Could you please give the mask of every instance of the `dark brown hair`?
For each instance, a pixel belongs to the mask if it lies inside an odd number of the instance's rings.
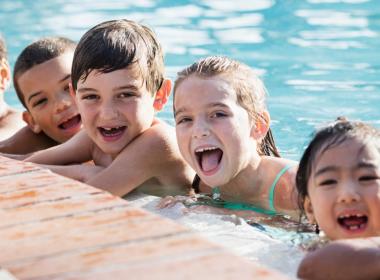
[[[129,20],[117,20],[107,21],[97,25],[85,33],[80,40],[74,54],[72,70],[72,84],[75,91],[79,80],[86,80],[91,71],[97,70],[103,73],[107,73],[125,68],[135,63],[138,63],[146,84],[146,88],[154,95],[162,84],[164,77],[164,66],[162,49],[154,33],[148,27]]]
[[[47,61],[55,58],[70,50],[74,51],[76,44],[75,42],[67,38],[61,37],[46,37],[48,38],[43,38],[27,46],[21,53],[18,57],[15,64],[13,75],[13,82],[17,95],[23,106],[27,109],[23,94],[19,86],[18,81],[19,77],[27,71],[35,66],[43,63]]]

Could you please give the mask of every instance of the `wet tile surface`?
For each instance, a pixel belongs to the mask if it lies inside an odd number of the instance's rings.
[[[0,266],[19,279],[211,279],[286,279],[286,277],[229,253],[223,248],[203,239],[184,226],[137,208],[129,206],[127,202],[106,192],[52,173],[33,164],[20,162],[0,157]]]

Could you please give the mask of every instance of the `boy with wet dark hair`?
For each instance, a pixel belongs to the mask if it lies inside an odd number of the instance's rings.
[[[50,147],[64,142],[73,136],[80,129],[81,125],[80,117],[76,107],[69,93],[70,72],[71,70],[73,53],[76,45],[72,40],[61,37],[49,37],[38,40],[26,47],[21,53],[17,59],[14,69],[13,81],[15,89],[20,101],[26,109],[22,115],[23,120],[28,124],[28,128],[23,129],[13,136],[0,144],[0,152],[19,154],[25,154]]]
[[[114,20],[101,23],[84,34],[75,51],[72,70],[72,81],[71,94],[75,99],[85,129],[64,144],[36,153],[26,160],[38,163],[54,165],[63,165],[94,160],[95,166],[84,165],[50,166],[51,170],[63,175],[86,182],[91,185],[107,190],[117,195],[123,196],[138,187],[151,194],[163,195],[170,194],[184,194],[189,191],[191,180],[194,174],[181,157],[176,141],[174,129],[154,116],[155,112],[161,110],[167,101],[171,88],[171,81],[164,78],[164,67],[162,50],[153,32],[147,27],[128,20]]]

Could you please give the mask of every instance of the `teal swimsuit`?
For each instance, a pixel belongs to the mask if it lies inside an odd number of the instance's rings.
[[[269,205],[270,209],[265,209],[255,206],[249,204],[241,203],[229,202],[225,202],[223,203],[223,207],[228,209],[235,210],[251,210],[256,212],[265,214],[270,215],[276,215],[277,213],[274,206],[274,195],[276,186],[279,180],[283,174],[291,168],[294,166],[292,165],[288,165],[281,169],[280,171],[277,175],[272,184],[269,191]],[[213,199],[218,200],[220,200],[220,191],[219,187],[216,187],[212,189],[212,195]]]

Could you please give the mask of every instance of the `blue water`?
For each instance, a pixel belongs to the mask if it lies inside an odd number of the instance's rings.
[[[159,1],[145,0],[122,1],[66,0],[47,1],[43,0],[28,1],[0,0],[0,31],[8,42],[10,64],[13,66],[17,56],[26,45],[43,36],[62,35],[78,40],[87,29],[102,21],[117,18],[127,18],[138,21],[150,26],[156,31],[165,51],[168,77],[174,78],[177,71],[201,57],[213,54],[223,54],[245,62],[256,69],[263,79],[269,91],[268,106],[273,120],[272,125],[277,143],[284,156],[294,159],[298,159],[313,130],[319,125],[332,120],[341,114],[353,119],[360,119],[380,127],[380,6],[377,0],[291,0],[277,1],[263,0],[257,1],[235,0],[175,1],[163,0]],[[21,108],[12,87],[6,95],[6,100],[13,105]],[[173,123],[170,103],[159,116]]]

